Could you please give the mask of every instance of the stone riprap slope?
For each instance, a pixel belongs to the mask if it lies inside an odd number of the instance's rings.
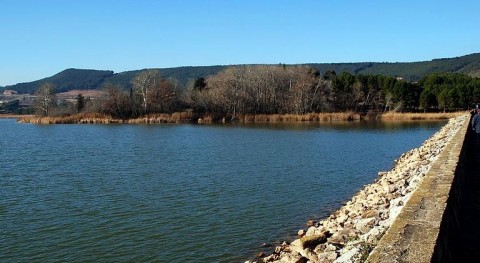
[[[281,246],[277,246],[271,254],[260,259],[256,262],[363,262],[398,215],[427,172],[440,154],[444,150],[451,139],[466,121],[467,115],[463,115],[452,119],[438,132],[424,142],[422,146],[411,150],[405,153],[396,161],[393,169],[387,172],[378,172],[379,176],[374,183],[367,185],[342,207],[327,218],[318,222],[308,222],[312,225],[307,230],[302,229],[298,231],[299,238],[295,240],[290,244],[284,242]]]

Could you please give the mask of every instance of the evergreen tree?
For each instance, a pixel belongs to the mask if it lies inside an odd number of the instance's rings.
[[[79,113],[84,109],[85,105],[85,100],[84,96],[80,93],[79,95],[78,93],[77,100],[77,112],[79,112]]]

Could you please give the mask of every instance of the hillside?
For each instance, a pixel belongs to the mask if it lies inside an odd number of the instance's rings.
[[[112,71],[94,70],[78,69],[67,69],[50,77],[35,81],[31,82],[24,83],[20,83],[15,85],[3,87],[6,89],[14,90],[21,94],[28,93],[32,94],[44,83],[49,82],[53,83],[56,88],[56,92],[64,92],[75,89],[96,89],[101,86],[106,79],[115,73]]]
[[[187,67],[165,68],[159,69],[161,74],[164,78],[177,81],[177,85],[184,87],[188,84],[189,81],[194,80],[200,77],[204,77],[215,74],[225,68],[227,66],[198,66],[196,67],[191,66]],[[110,83],[118,85],[127,88],[127,89],[131,87],[131,81],[136,75],[143,70],[136,70],[134,71],[128,71],[115,74],[109,77],[105,81],[105,83]]]
[[[476,53],[460,57],[436,59],[430,61],[403,63],[384,63],[372,62],[350,63],[319,63],[305,64],[318,69],[322,74],[328,70],[333,70],[338,73],[345,71],[355,74],[378,74],[396,77],[402,77],[406,80],[411,81],[417,81],[427,75],[437,72],[455,72],[467,74],[471,76],[480,77],[480,53]],[[131,81],[135,75],[143,70],[128,71],[114,74],[114,71],[77,69],[67,69],[53,76],[31,82],[18,84],[4,87],[4,89],[8,89],[15,90],[19,93],[34,93],[42,83],[49,82],[54,84],[58,92],[64,92],[76,89],[100,89],[105,83],[110,83],[118,85],[128,89],[131,87]],[[179,87],[185,87],[189,82],[201,77],[206,77],[217,73],[228,66],[189,66],[187,67],[165,68],[159,69],[162,76],[168,79],[174,80]]]

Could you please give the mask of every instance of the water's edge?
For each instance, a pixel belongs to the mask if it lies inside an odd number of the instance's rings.
[[[261,243],[265,241],[280,245],[284,239],[291,241],[296,237],[295,231],[307,219],[324,218],[375,178],[378,171],[391,169],[392,161],[408,150],[419,145],[443,126],[445,122],[414,121],[410,122],[340,122],[320,124],[306,122],[298,123],[192,125],[188,124],[150,125],[101,125],[43,125],[19,124],[11,120],[0,120],[0,126],[5,135],[0,139],[2,163],[0,170],[2,180],[0,195],[0,261],[18,262],[67,261],[73,262],[92,261],[99,257],[106,261],[130,260],[139,262],[152,260],[192,262],[243,262],[260,250]],[[273,248],[266,248],[265,253],[269,254]]]
[[[394,168],[387,172],[378,172],[379,177],[374,183],[367,185],[342,207],[327,218],[317,222],[311,220],[306,224],[310,226],[307,230],[301,228],[298,232],[299,238],[290,243],[286,242],[278,246],[268,255],[262,252],[257,255],[258,259],[246,262],[364,262],[383,235],[396,218],[437,158],[445,150],[447,145],[465,122],[467,115],[463,115],[452,119],[439,131],[427,140],[419,147],[406,152],[397,160]]]

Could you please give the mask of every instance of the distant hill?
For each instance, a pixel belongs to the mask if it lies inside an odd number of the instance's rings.
[[[79,89],[83,90],[86,89],[95,89],[101,86],[106,79],[115,73],[112,71],[94,70],[78,69],[67,69],[50,77],[31,82],[21,83],[14,85],[4,87],[5,89],[9,89],[17,91],[19,93],[28,93],[32,94],[44,83],[48,82],[53,83],[55,87],[57,92],[65,92],[70,90]]]
[[[100,89],[105,84],[109,83],[121,86],[128,90],[131,86],[131,81],[137,74],[146,69],[122,72],[114,74],[114,71],[109,71],[85,69],[68,69],[49,77],[31,82],[21,83],[4,87],[3,89],[15,90],[19,93],[33,93],[44,83],[48,82],[53,83],[57,92],[66,92],[72,90]],[[184,67],[159,69],[161,73],[162,77],[177,81],[177,85],[184,87],[190,80],[194,80],[200,77],[205,77],[217,73],[227,66],[202,66],[200,67]]]
[[[159,69],[161,76],[167,79],[176,80],[178,85],[182,87],[186,86],[188,82],[196,79],[200,77],[204,77],[215,74],[225,68],[227,66],[198,66],[196,67],[190,66],[186,67],[166,68]],[[143,70],[128,71],[115,74],[106,79],[104,83],[110,83],[118,85],[124,87],[128,89],[132,86],[131,82],[134,77],[138,74],[145,69],[141,69]]]
[[[355,74],[378,74],[396,77],[402,77],[406,80],[411,81],[417,81],[426,76],[432,73],[439,72],[454,72],[463,73],[471,76],[480,77],[480,53],[477,53],[459,57],[436,59],[430,61],[403,63],[384,63],[372,62],[350,63],[320,63],[304,64],[318,69],[322,74],[328,70],[333,70],[338,73],[345,71]],[[34,93],[42,83],[50,82],[55,85],[57,92],[65,92],[71,90],[100,89],[105,83],[110,83],[118,85],[128,89],[131,87],[131,81],[141,70],[128,71],[114,74],[114,71],[102,70],[78,69],[67,69],[53,76],[32,82],[24,83],[3,87],[3,89],[8,89],[15,90],[19,93]],[[189,82],[201,77],[206,77],[217,73],[228,66],[190,66],[188,67],[164,68],[159,69],[162,76],[168,79],[175,80],[178,86],[185,87]]]

